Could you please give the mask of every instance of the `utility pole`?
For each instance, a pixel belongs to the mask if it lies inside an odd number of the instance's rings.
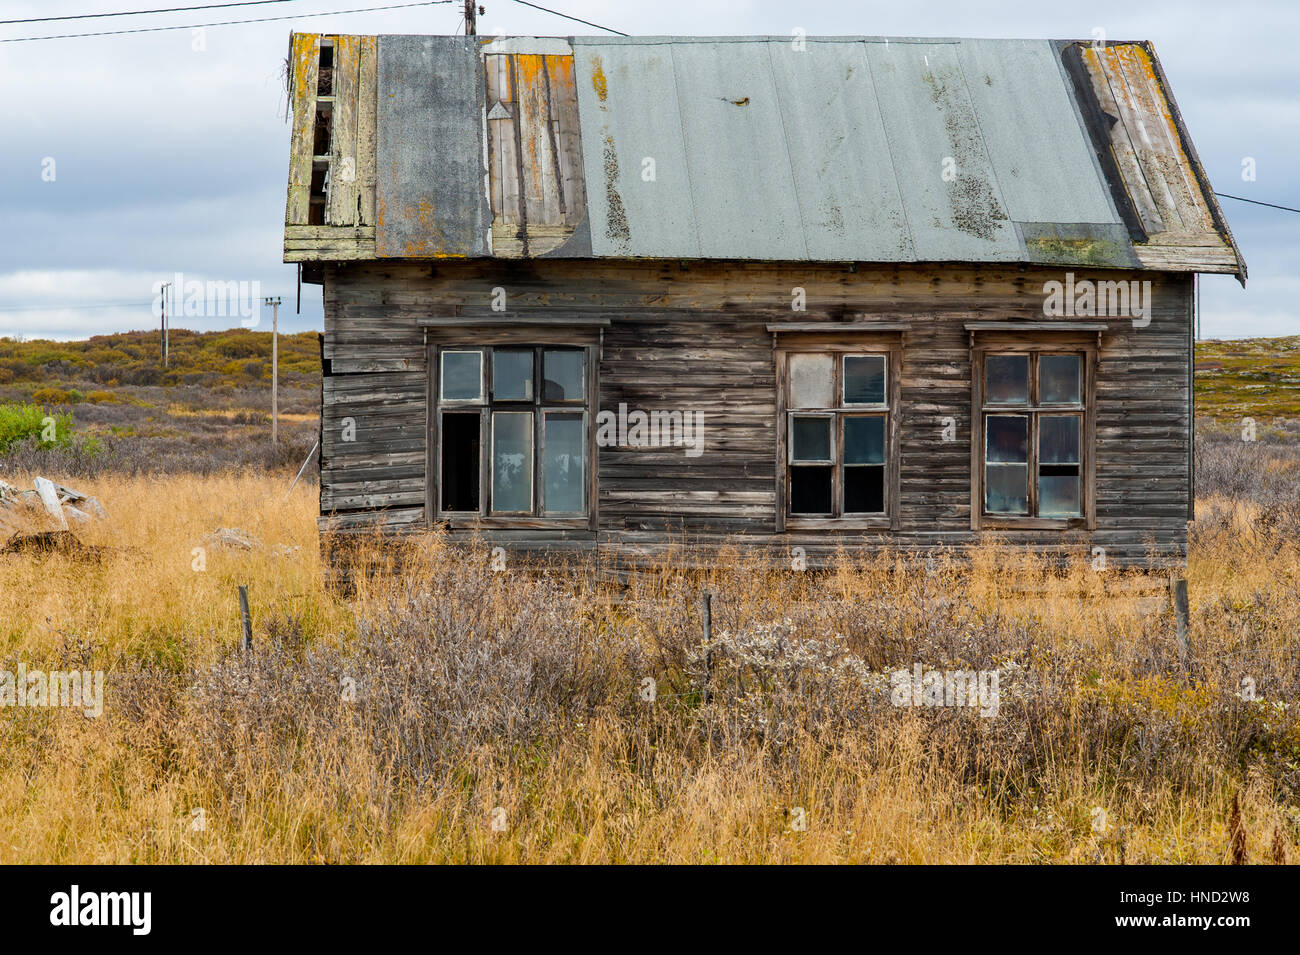
[[[273,308],[272,385],[272,438],[273,444],[278,444],[278,308],[281,303],[281,297],[266,297],[263,302]]]
[[[471,36],[476,35],[476,14],[477,6],[474,0],[465,0],[464,5],[464,12],[466,35]]]
[[[169,362],[168,319],[167,310],[169,290],[172,283],[162,283],[160,290],[161,316],[160,339],[160,349],[164,367],[168,366]]]

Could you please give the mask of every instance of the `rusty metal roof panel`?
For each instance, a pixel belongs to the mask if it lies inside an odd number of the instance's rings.
[[[385,35],[378,38],[376,178],[376,253],[378,257],[460,257],[488,255],[492,216],[486,189],[486,152],[484,142],[484,79],[478,41],[473,37]]]
[[[613,48],[581,45],[575,37],[575,69],[592,249],[593,256],[694,257],[700,256],[700,227],[693,202],[690,172],[678,98],[672,45],[631,44]]]

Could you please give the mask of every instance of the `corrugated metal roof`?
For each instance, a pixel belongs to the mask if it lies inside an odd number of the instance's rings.
[[[656,37],[490,38],[382,36],[378,40],[376,256],[588,257],[891,262],[1018,262],[1245,272],[1149,44],[1110,44],[1100,53],[1083,41],[837,37]]]
[[[574,38],[583,141],[600,140],[608,161],[586,167],[594,255],[896,261],[1018,261],[1026,258],[1016,221],[1121,225],[1073,112],[1050,41],[807,39],[800,51],[789,38],[707,40]],[[653,182],[641,175],[647,157],[656,163]],[[622,212],[611,225],[611,206]]]

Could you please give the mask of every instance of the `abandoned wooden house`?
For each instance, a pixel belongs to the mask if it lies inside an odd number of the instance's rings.
[[[1195,272],[1247,273],[1150,44],[978,39],[362,36],[294,34],[291,39],[292,140],[283,256],[324,291],[321,530],[405,532],[433,528],[527,551],[587,551],[637,561],[677,548],[741,544],[804,554],[811,567],[843,548],[963,548],[995,536],[1038,551],[1090,554],[1099,546],[1113,565],[1181,562],[1193,513],[1192,349]]]

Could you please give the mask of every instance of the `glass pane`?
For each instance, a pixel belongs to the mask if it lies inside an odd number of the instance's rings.
[[[1039,360],[1039,399],[1041,403],[1076,403],[1080,402],[1081,386],[1081,361],[1079,355],[1042,355]]]
[[[833,357],[825,354],[790,354],[789,359],[789,408],[834,408],[833,383]]]
[[[857,404],[885,404],[886,382],[886,363],[885,356],[875,356],[845,356],[844,361],[844,401],[846,405]]]
[[[1028,379],[1029,359],[1027,355],[987,355],[985,363],[985,402],[991,404],[1022,404],[1028,402]]]
[[[492,511],[532,511],[533,443],[533,414],[529,412],[493,412],[492,485]]]
[[[1039,464],[1078,464],[1080,460],[1080,416],[1040,415],[1039,420],[1040,433]]]
[[[987,513],[1026,514],[1028,509],[1027,484],[1028,470],[1027,465],[990,464],[986,468],[985,493],[985,509]]]
[[[844,418],[843,451],[843,460],[846,465],[861,464],[883,464],[885,460],[885,418],[881,416],[855,416]]]
[[[987,415],[986,420],[986,463],[1002,462],[1028,463],[1028,417],[1021,415]]]
[[[441,355],[441,397],[443,401],[466,400],[482,400],[482,354],[478,352],[459,352],[443,351]]]
[[[794,416],[791,423],[792,461],[831,461],[831,432],[833,417]]]
[[[547,513],[579,513],[583,510],[585,469],[584,462],[583,422],[581,413],[549,413],[544,418],[544,508]]]
[[[1080,501],[1080,476],[1048,476],[1040,475],[1039,484],[1039,517],[1064,517],[1081,516]]]
[[[494,350],[493,355],[493,371],[492,390],[494,400],[509,400],[531,401],[533,397],[533,350]]]
[[[845,513],[880,513],[884,511],[884,478],[885,468],[881,466],[868,466],[864,467],[845,467],[844,472],[844,481]]]
[[[832,466],[801,466],[789,468],[791,491],[791,513],[829,515],[831,511]]]
[[[544,378],[542,396],[544,401],[554,401],[583,400],[585,391],[585,352],[578,350],[544,351],[543,360],[543,372]]]

